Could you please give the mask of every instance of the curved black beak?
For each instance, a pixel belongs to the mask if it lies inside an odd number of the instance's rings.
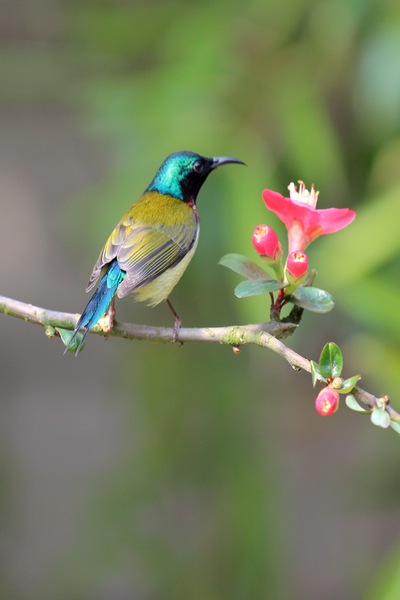
[[[224,157],[214,157],[213,159],[213,163],[210,169],[214,169],[224,164],[233,163],[241,164],[246,166],[245,163],[238,159],[230,157]]]

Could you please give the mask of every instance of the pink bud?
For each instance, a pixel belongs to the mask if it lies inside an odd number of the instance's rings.
[[[315,403],[315,407],[318,413],[324,416],[330,415],[338,409],[339,405],[339,392],[331,387],[328,386],[321,390],[316,399]]]
[[[286,269],[287,273],[291,275],[294,281],[295,282],[306,275],[308,270],[308,260],[307,255],[300,251],[296,251],[290,253],[287,260]]]
[[[260,225],[255,228],[252,238],[253,245],[255,249],[260,256],[266,256],[274,260],[275,260],[276,256],[276,252],[278,248],[279,244],[278,237],[274,230],[266,225]]]

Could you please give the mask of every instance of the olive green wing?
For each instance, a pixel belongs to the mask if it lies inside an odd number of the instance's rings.
[[[167,270],[180,262],[191,248],[196,240],[198,226],[194,219],[184,224],[174,224],[170,226],[151,226],[138,223],[127,227],[120,223],[114,230],[106,244],[94,268],[87,290],[91,289],[95,284],[104,266],[116,258],[120,267],[126,273],[126,277],[119,286],[117,292],[118,297],[122,298],[131,292],[142,287],[153,280]]]
[[[184,225],[175,225],[167,228],[149,228],[143,229],[139,227],[128,235],[118,251],[117,257],[120,268],[126,272],[126,277],[117,290],[117,295],[121,298],[133,291],[149,283],[168,269],[179,263],[191,248],[196,238],[196,230]]]

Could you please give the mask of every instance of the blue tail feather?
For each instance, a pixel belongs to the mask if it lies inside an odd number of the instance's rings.
[[[78,332],[82,328],[86,328],[83,336],[75,355],[77,356],[84,341],[91,327],[95,325],[107,310],[114,296],[119,285],[125,277],[126,273],[120,269],[116,259],[108,265],[107,269],[101,279],[97,288],[78,321],[75,328],[74,334],[64,352],[65,353],[75,338]]]

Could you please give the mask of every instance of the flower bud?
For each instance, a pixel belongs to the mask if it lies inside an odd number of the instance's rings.
[[[307,255],[300,251],[296,251],[290,253],[287,260],[286,267],[286,278],[289,284],[292,285],[297,286],[304,282],[306,278],[308,269],[308,260]]]
[[[331,384],[334,389],[339,389],[341,388],[343,383],[343,379],[340,377],[335,377],[332,382],[332,384]]]
[[[276,232],[271,228],[266,225],[260,225],[255,228],[252,238],[253,246],[261,258],[267,257],[273,261],[271,262],[276,262],[279,251],[281,246],[278,239]]]
[[[327,386],[320,391],[315,402],[315,408],[321,415],[326,416],[333,414],[337,410],[339,406],[339,392],[331,387]]]

